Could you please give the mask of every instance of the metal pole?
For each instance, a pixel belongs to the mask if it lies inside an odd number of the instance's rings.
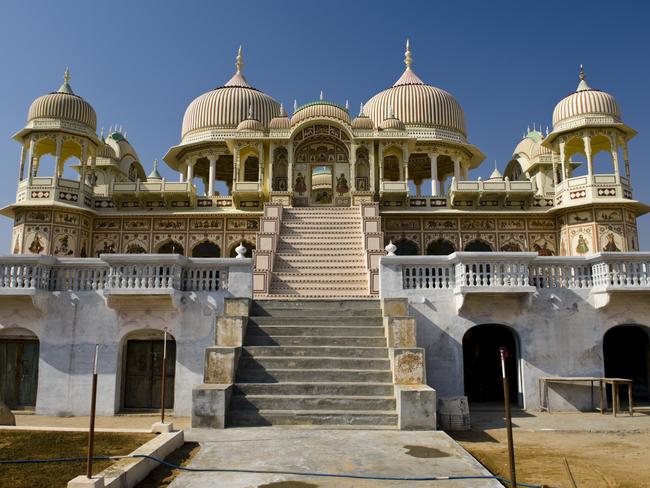
[[[92,476],[92,466],[94,442],[95,417],[96,413],[97,376],[97,371],[98,353],[99,345],[96,343],[95,349],[93,371],[92,384],[91,405],[87,452],[87,462],[86,477],[90,479]]]
[[[164,333],[163,355],[162,364],[162,376],[161,399],[161,423],[164,424],[165,408],[166,381],[166,369],[167,347],[167,331],[165,328]]]
[[[508,355],[506,348],[502,347],[499,349],[500,353],[502,374],[504,395],[505,417],[506,427],[507,433],[508,453],[510,477],[510,484],[511,488],[517,488],[516,478],[515,461],[514,448],[511,419],[510,396],[508,379],[506,375],[505,361]]]

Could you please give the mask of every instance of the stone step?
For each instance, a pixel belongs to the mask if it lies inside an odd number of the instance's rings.
[[[241,356],[239,366],[246,369],[260,368],[269,369],[342,369],[367,370],[373,370],[390,369],[390,359],[364,358],[334,357],[265,356]]]
[[[363,290],[367,290],[367,282],[362,279],[352,280],[334,279],[332,278],[326,281],[315,279],[293,280],[289,279],[285,280],[275,277],[271,283],[271,289],[279,292],[288,293],[299,291],[309,291],[314,292],[323,291],[329,291],[352,292],[359,293]]]
[[[272,284],[282,284],[288,286],[300,284],[301,288],[303,283],[320,287],[331,288],[335,286],[356,286],[364,289],[367,285],[367,273],[348,273],[343,271],[338,273],[329,275],[325,278],[317,273],[308,273],[280,272],[274,273]]]
[[[349,242],[362,243],[363,241],[360,235],[342,232],[340,233],[331,232],[326,234],[317,234],[318,244],[331,243],[330,241],[351,243]],[[284,242],[295,242],[304,240],[308,241],[312,241],[316,238],[310,231],[305,233],[297,234],[281,234],[280,240]]]
[[[235,383],[233,394],[260,395],[349,395],[372,396],[394,396],[394,386],[392,383],[350,382],[323,382],[319,383],[307,382],[283,382],[279,383]]]
[[[303,262],[307,264],[314,262],[351,263],[349,262],[360,263],[365,263],[365,255],[358,250],[346,251],[339,251],[337,254],[324,255],[321,250],[309,251],[292,251],[282,252],[276,249],[276,262],[281,261],[296,263]]]
[[[341,299],[364,299],[362,298],[372,299],[376,297],[376,295],[370,295],[367,290],[363,290],[340,291],[335,289],[322,291],[316,290],[303,290],[271,289],[269,294],[265,295],[266,298],[283,299],[298,299],[303,300],[314,299],[316,300],[332,298]]]
[[[315,410],[302,411],[296,410],[233,410],[229,417],[229,425],[236,426],[258,426],[281,425],[326,425],[349,426],[386,426],[392,428],[397,428],[397,414],[394,410],[386,411],[337,411]]]
[[[287,316],[283,317],[269,316],[255,316],[249,317],[248,322],[249,326],[257,325],[261,326],[270,325],[285,326],[283,325],[304,326],[316,326],[339,327],[362,326],[366,326],[383,327],[383,317],[351,316],[339,315],[333,320],[331,316],[323,315],[321,316]]]
[[[301,222],[303,221],[297,222],[289,221],[281,224],[281,234],[292,234],[302,232],[307,232],[319,234],[329,234],[337,232],[345,233],[358,234],[361,230],[360,223],[343,223]]]
[[[384,337],[384,328],[375,326],[355,326],[341,327],[334,325],[325,326],[285,325],[266,325],[262,326],[248,325],[246,332],[247,336],[265,335],[270,337],[279,336],[343,336],[366,337]]]
[[[388,351],[386,347],[365,347],[343,346],[244,346],[242,353],[242,357],[274,356],[289,357],[346,357],[369,358],[375,358],[388,359]]]
[[[343,251],[354,252],[360,256],[362,250],[361,246],[355,243],[320,243],[312,241],[296,242],[287,243],[280,240],[278,243],[276,250],[279,253],[302,253],[306,251],[313,251],[319,254],[322,254],[336,256]]]
[[[295,316],[298,312],[300,316],[330,316],[334,315],[355,316],[382,316],[381,306],[379,300],[370,301],[368,300],[359,300],[355,301],[349,300],[297,301],[259,300],[255,300],[252,305],[250,313],[251,316]]]
[[[259,410],[302,410],[365,411],[371,411],[378,410],[383,411],[395,409],[395,398],[391,396],[370,396],[316,395],[239,395],[235,394],[231,396],[230,409],[246,409],[251,408]]]
[[[266,335],[247,335],[244,341],[244,346],[338,346],[342,345],[364,347],[386,347],[386,339],[382,336],[369,337],[365,336],[315,336],[303,335],[299,336],[293,335],[280,335],[274,334],[273,337]]]
[[[333,382],[368,382],[372,383],[381,382],[392,382],[392,374],[390,370],[381,369],[375,370],[343,369],[319,369],[309,368],[305,369],[285,368],[270,368],[266,369],[258,368],[238,368],[236,375],[236,382],[308,382],[312,383]]]
[[[344,266],[325,264],[312,264],[306,265],[291,266],[286,264],[274,265],[274,273],[305,275],[310,275],[325,276],[345,274],[366,275],[367,271],[365,266],[360,265],[356,266]]]

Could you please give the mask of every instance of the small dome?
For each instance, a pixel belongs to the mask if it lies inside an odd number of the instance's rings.
[[[190,133],[202,129],[232,129],[237,128],[239,124],[247,118],[248,109],[252,106],[253,110],[262,126],[267,126],[272,118],[278,116],[280,111],[280,104],[271,97],[249,85],[242,73],[243,62],[240,46],[236,64],[237,70],[234,76],[223,86],[203,94],[190,103],[184,115],[182,127],[182,139]]]
[[[406,69],[394,85],[371,98],[365,105],[366,112],[376,125],[382,125],[390,105],[394,108],[395,114],[406,126],[440,128],[457,132],[466,138],[467,132],[464,114],[461,106],[451,94],[443,90],[424,83],[411,69],[412,59],[408,40],[405,56]]]
[[[388,118],[384,119],[380,125],[380,128],[384,130],[405,130],[405,124],[400,120],[394,117],[391,113]]]
[[[155,159],[153,164],[153,168],[151,172],[147,177],[147,181],[152,180],[162,180],[162,176],[160,174],[158,170],[158,161],[159,160]]]
[[[121,126],[119,129],[110,131],[104,142],[113,149],[115,155],[115,159],[121,160],[127,156],[131,156],[134,160],[139,160],[138,154],[122,132]]]
[[[289,129],[291,124],[290,120],[281,103],[280,108],[280,114],[272,119],[269,123],[269,129]]]
[[[352,125],[353,129],[366,130],[374,130],[374,124],[372,120],[366,115],[365,115],[363,103],[362,102],[359,115],[352,121]]]
[[[295,126],[308,119],[334,119],[349,125],[351,120],[347,109],[334,103],[325,101],[321,99],[320,101],[308,103],[296,109],[291,119],[291,126]]]
[[[520,155],[526,155],[530,160],[542,154],[550,154],[552,150],[542,145],[544,138],[543,134],[536,130],[528,130],[521,141],[518,143],[513,152],[513,157]]]
[[[69,83],[70,77],[69,69],[65,69],[64,82],[57,91],[37,98],[30,106],[27,119],[28,122],[38,119],[57,119],[69,121],[81,124],[85,126],[93,132],[96,132],[97,120],[96,113],[93,107],[82,98],[74,93]]]
[[[559,130],[572,127],[571,123],[575,118],[579,118],[593,116],[606,117],[605,123],[621,123],[621,118],[620,107],[612,95],[596,89],[592,89],[587,83],[585,79],[584,71],[581,65],[580,76],[580,82],[575,92],[567,96],[557,104],[553,112],[553,130]]]
[[[108,158],[112,159],[116,159],[117,157],[115,150],[109,145],[104,142],[105,141],[100,141],[100,143],[98,147],[97,156],[100,157]]]
[[[258,131],[264,132],[264,127],[260,121],[254,117],[253,113],[253,109],[252,104],[249,108],[249,110],[247,118],[238,124],[237,129],[239,131]]]

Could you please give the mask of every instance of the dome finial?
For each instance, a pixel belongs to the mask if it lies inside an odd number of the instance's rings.
[[[285,117],[287,116],[286,112],[282,103],[280,105],[280,112],[279,116],[281,117]]]
[[[323,101],[324,99],[324,94],[322,89],[320,92],[320,101]]]
[[[147,177],[147,179],[156,180],[161,180],[162,178],[158,170],[158,160],[154,159],[153,163],[153,167],[151,172]]]
[[[293,108],[294,113],[296,112],[298,108],[298,104],[296,99],[294,99]]]
[[[237,74],[241,74],[243,66],[244,66],[243,59],[242,50],[242,46],[240,45],[238,49],[238,51],[236,59],[236,72]]]
[[[364,112],[364,105],[362,101],[360,104],[360,108],[359,115],[360,117],[365,115]]]
[[[69,82],[71,78],[70,74],[70,70],[67,66],[63,77],[64,81],[63,83],[58,90],[59,93],[74,94],[70,85]]]
[[[392,104],[388,106],[388,118],[393,119],[391,118],[395,118],[394,111]]]
[[[407,69],[411,69],[412,59],[410,47],[410,41],[408,38],[406,41],[406,46],[405,57],[404,61],[407,68]]]
[[[580,80],[579,84],[576,90],[576,91],[580,91],[591,90],[590,86],[586,83],[584,68],[582,64],[580,64],[579,78]]]
[[[248,111],[248,119],[253,119],[253,108],[252,104],[249,104]]]

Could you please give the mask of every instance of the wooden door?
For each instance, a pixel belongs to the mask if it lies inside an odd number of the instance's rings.
[[[35,340],[0,340],[0,394],[4,402],[12,409],[35,407],[38,377],[39,341]]]
[[[158,340],[127,340],[126,355],[124,399],[124,408],[145,409],[156,409],[160,407],[160,399],[162,380],[163,340]],[[167,359],[165,408],[173,408],[175,365],[175,341],[167,340]]]

